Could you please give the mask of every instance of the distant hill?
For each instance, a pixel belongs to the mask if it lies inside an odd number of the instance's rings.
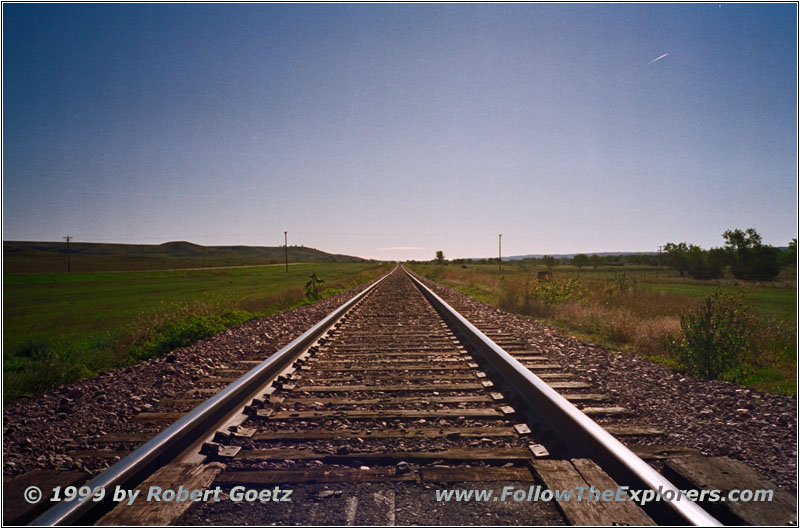
[[[163,269],[280,264],[284,262],[284,247],[240,246],[202,246],[184,241],[176,241],[155,245],[147,245],[71,242],[69,256],[71,272],[138,270],[154,270]],[[38,272],[62,272],[67,270],[67,250],[65,242],[3,241],[3,268],[5,273]],[[289,262],[363,262],[367,260],[357,257],[328,253],[312,248],[301,246],[289,246]]]
[[[658,255],[658,252],[579,252],[578,253],[564,254],[533,254],[509,256],[502,256],[503,261],[513,261],[527,259],[540,259],[546,255],[548,255],[557,259],[571,259],[579,253],[583,253],[590,256],[593,255],[597,255],[601,257],[614,256],[650,255]],[[480,261],[490,259],[496,262],[497,257],[491,257],[489,258],[468,258],[474,261]],[[776,247],[779,251],[788,252],[789,250],[788,246],[784,246],[780,247]]]
[[[601,257],[612,256],[650,255],[658,255],[658,252],[654,252],[581,252],[569,254],[534,254],[510,256],[503,256],[503,261],[509,261],[520,260],[530,258],[540,259],[546,255],[548,255],[557,259],[571,259],[579,253],[584,253],[587,255],[597,255]],[[776,247],[779,251],[788,252],[789,250],[788,246],[784,246],[780,247]],[[473,258],[473,260],[481,260],[486,258]]]
[[[534,254],[503,257],[503,260],[520,260],[528,258],[535,258],[539,259],[547,255],[548,255],[557,259],[570,259],[579,253],[585,253],[586,252],[578,252],[578,253],[566,254]],[[585,255],[597,255],[603,257],[607,256],[630,255],[657,255],[658,252],[590,252]]]
[[[508,256],[502,256],[503,261],[511,261],[527,259],[540,259],[547,255],[558,259],[570,259],[579,253],[583,253],[590,256],[593,255],[597,255],[602,257],[611,256],[649,255],[657,255],[659,252],[578,252],[578,253],[564,254],[532,254]],[[497,258],[495,255],[494,257],[474,258],[466,258],[474,261],[491,260],[496,262]]]

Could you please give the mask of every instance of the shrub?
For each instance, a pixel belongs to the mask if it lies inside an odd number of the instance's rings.
[[[741,295],[724,294],[716,291],[706,297],[702,304],[695,309],[681,312],[681,322],[682,342],[671,342],[669,348],[670,354],[675,356],[681,368],[692,374],[706,378],[740,380],[744,375],[748,340],[749,318]]]
[[[316,301],[322,298],[318,285],[324,283],[324,280],[317,277],[315,273],[312,270],[309,281],[305,285],[305,292],[306,298],[312,301]]]

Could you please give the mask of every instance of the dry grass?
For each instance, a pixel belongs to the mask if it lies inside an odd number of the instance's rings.
[[[595,305],[599,305],[625,309],[641,317],[675,316],[688,306],[696,303],[696,298],[684,295],[667,293],[645,289],[629,290],[623,292],[615,291],[609,294],[605,289],[591,289],[586,302]]]
[[[245,299],[238,302],[238,307],[247,311],[260,313],[281,311],[286,310],[302,302],[305,298],[305,294],[303,288],[299,287],[292,287],[279,292]]]
[[[680,335],[680,312],[697,301],[691,296],[647,289],[641,283],[626,276],[612,276],[601,279],[591,275],[589,281],[572,278],[541,282],[536,280],[536,271],[523,269],[501,276],[481,271],[451,267],[428,267],[422,271],[429,276],[468,294],[483,293],[479,298],[509,312],[551,320],[573,330],[582,332],[610,342],[617,346],[629,346],[648,356],[666,356],[666,342]]]
[[[617,344],[634,346],[638,350],[648,355],[660,356],[665,354],[667,340],[676,337],[680,334],[680,321],[678,317],[666,316],[643,316],[627,308],[599,305],[599,304],[575,301],[560,305],[554,311],[553,319],[562,322],[569,322],[571,328],[608,339]]]
[[[635,274],[620,273],[573,275],[557,273],[556,279],[544,287],[536,278],[537,269],[509,265],[501,277],[493,268],[472,266],[468,269],[452,266],[420,266],[417,271],[431,278],[506,311],[542,319],[606,345],[637,353],[669,366],[677,367],[676,359],[670,356],[668,343],[681,338],[680,314],[697,305],[715,285],[702,283],[687,285],[683,280],[676,283],[644,281]],[[748,345],[749,378],[744,384],[763,390],[792,394],[796,393],[796,323],[783,316],[782,300],[775,296],[782,291],[773,285],[762,293],[753,290],[754,286],[748,285],[758,310],[750,310]],[[664,287],[674,287],[677,292]]]

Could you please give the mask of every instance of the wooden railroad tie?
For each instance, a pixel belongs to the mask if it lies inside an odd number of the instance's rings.
[[[776,484],[743,463],[726,457],[705,457],[697,455],[688,455],[665,459],[664,475],[681,489],[720,490],[725,496],[734,489],[741,491],[753,491],[763,490],[774,491],[771,501],[733,501],[701,502],[702,506],[717,517],[721,522],[731,525],[777,526],[797,524],[797,500],[795,496],[778,488]]]
[[[426,451],[378,452],[352,452],[345,454],[336,454],[320,453],[313,450],[283,449],[243,450],[234,458],[241,460],[280,461],[291,460],[317,460],[330,463],[350,463],[354,461],[376,464],[393,464],[400,461],[427,463],[439,461],[444,463],[463,462],[473,462],[477,461],[499,463],[515,462],[523,464],[532,457],[531,449],[524,447],[499,448],[490,447],[486,448],[461,448],[430,452]]]
[[[397,473],[394,468],[355,469],[351,468],[316,468],[280,470],[235,471],[223,473],[215,480],[214,484],[254,486],[280,484],[331,483],[408,482],[420,482],[443,483],[509,481],[532,482],[533,476],[527,467],[487,467],[449,468],[427,467],[403,473]]]
[[[599,490],[617,490],[618,484],[590,459],[557,460],[542,459],[529,461],[534,473],[550,491],[563,490],[575,490],[579,487],[593,487]],[[571,525],[585,525],[596,526],[623,525],[646,526],[657,525],[636,503],[626,502],[588,501],[576,501],[576,497],[557,502],[560,509]]]
[[[311,420],[319,418],[378,419],[424,419],[447,418],[500,418],[506,416],[502,411],[490,408],[480,408],[462,409],[457,408],[453,409],[421,410],[392,409],[372,410],[331,410],[285,411],[259,410],[257,417],[273,420]]]

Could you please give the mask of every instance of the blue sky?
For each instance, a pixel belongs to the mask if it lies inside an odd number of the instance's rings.
[[[386,259],[430,259],[439,248],[451,257],[494,256],[502,232],[504,254],[622,251],[653,251],[667,241],[719,246],[725,229],[755,227],[769,244],[784,245],[797,234],[797,16],[795,4],[269,5],[134,4],[114,5],[3,4],[3,237],[7,240],[58,240],[69,233],[78,241],[146,243],[186,240],[201,244],[279,245],[287,229],[291,242],[334,252]]]

